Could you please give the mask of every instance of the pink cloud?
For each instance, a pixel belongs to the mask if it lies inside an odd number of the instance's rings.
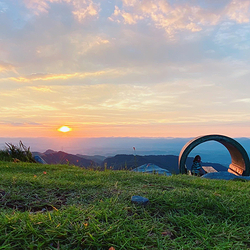
[[[28,9],[31,9],[36,15],[40,15],[41,13],[45,13],[49,12],[50,7],[49,3],[66,3],[72,5],[73,7],[72,13],[79,22],[83,21],[87,18],[92,16],[98,16],[99,10],[100,12],[99,4],[95,4],[92,0],[24,0],[24,3]]]
[[[147,0],[143,1],[139,0],[123,0],[123,6],[120,8],[116,6],[113,15],[109,18],[111,21],[122,22],[131,25],[135,24],[141,20],[151,20],[155,26],[160,29],[164,29],[168,35],[172,36],[177,32],[181,30],[188,30],[192,32],[197,32],[205,28],[203,27],[216,25],[220,22],[228,18],[239,23],[244,23],[249,22],[249,12],[250,0],[231,1],[228,5],[226,5],[221,9],[205,9],[198,5],[193,5],[189,3],[171,5],[166,0]]]
[[[0,61],[0,72],[12,71],[16,73],[15,67],[11,64],[3,62],[4,61]]]
[[[233,0],[227,7],[226,9],[227,15],[230,19],[235,21],[238,23],[247,23],[249,22],[250,10],[250,1],[248,0],[244,0],[238,1]]]

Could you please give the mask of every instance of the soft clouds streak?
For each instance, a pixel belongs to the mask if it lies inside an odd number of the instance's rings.
[[[62,80],[66,80],[72,78],[77,78],[96,77],[100,77],[103,75],[109,75],[115,77],[113,76],[121,75],[125,74],[125,72],[114,69],[109,69],[111,70],[105,70],[93,72],[78,73],[68,74],[34,74],[26,76],[18,77],[12,77],[8,79],[11,80],[19,82],[24,82],[41,81]]]

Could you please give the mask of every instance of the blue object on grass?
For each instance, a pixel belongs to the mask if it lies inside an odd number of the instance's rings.
[[[149,199],[146,198],[141,196],[134,196],[131,198],[131,202],[135,204],[146,205],[149,203]]]
[[[200,177],[202,178],[213,179],[228,180],[241,179],[250,180],[250,176],[241,176],[235,175],[226,171],[220,171],[222,172],[218,172],[208,173]]]
[[[39,163],[43,164],[47,164],[45,160],[43,159],[41,159],[43,158],[38,155],[37,155],[33,157],[36,162]]]
[[[137,172],[149,173],[154,174],[159,174],[169,176],[173,175],[166,169],[160,168],[160,167],[154,164],[150,163],[147,164],[145,164],[138,167],[132,170],[132,171]]]

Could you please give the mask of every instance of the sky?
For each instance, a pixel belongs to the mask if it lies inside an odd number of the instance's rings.
[[[55,137],[59,136],[78,137],[193,137],[206,134],[222,134],[233,137],[250,137],[250,0],[188,0],[14,0],[0,0],[0,137]],[[72,130],[65,135],[56,130],[63,125],[71,126]]]

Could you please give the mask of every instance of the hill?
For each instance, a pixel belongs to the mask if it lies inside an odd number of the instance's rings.
[[[64,164],[73,165],[81,167],[90,167],[88,166],[96,167],[101,166],[101,169],[105,170],[105,166],[113,170],[132,169],[136,167],[144,164],[151,163],[155,164],[162,168],[166,169],[172,173],[179,173],[178,164],[178,156],[172,155],[148,155],[144,156],[136,155],[136,157],[133,155],[119,154],[115,156],[106,158],[103,156],[97,155],[93,156],[81,155],[79,154],[75,155],[66,153],[61,151],[57,152],[52,150],[48,150],[43,153],[33,152],[33,155],[38,155],[42,157],[48,164]],[[210,166],[214,167],[218,171],[227,171],[227,168],[217,163],[206,162],[202,162],[202,166]],[[186,163],[188,169],[190,169],[192,164],[193,158],[188,156]]]
[[[126,249],[228,249],[250,249],[250,234],[249,214],[250,200],[246,197],[250,190],[250,182],[209,180],[187,175],[175,175],[170,177],[137,173],[129,171],[92,171],[77,167],[62,165],[48,165],[21,163],[0,162],[1,173],[0,178],[0,241],[1,249],[11,250],[34,249]],[[151,202],[145,207],[131,203],[131,198],[135,195],[145,196]]]
[[[136,166],[140,166],[144,164],[151,163],[155,164],[160,167],[168,170],[172,173],[179,173],[178,164],[178,156],[172,155],[148,155],[144,156],[136,155],[137,156],[131,155],[127,155],[121,154],[113,157],[109,157],[104,160],[102,166],[103,169],[105,165],[105,163],[109,169],[110,167],[115,170],[126,169],[132,169],[136,167]],[[204,166],[210,166],[214,167],[217,171],[227,171],[227,168],[217,163],[210,163],[202,162],[203,167]],[[186,163],[188,169],[190,169],[192,165],[193,159],[192,157],[188,157]]]
[[[103,161],[107,158],[105,156],[97,155],[92,156],[86,155],[76,154],[76,156],[86,159],[88,159],[98,164],[98,165],[102,165]]]
[[[43,153],[35,152],[31,153],[34,155],[32,156],[39,155],[46,163],[51,164],[66,164],[73,165],[81,167],[97,166],[97,163],[89,159],[87,159],[80,157],[76,155],[66,153],[61,151],[57,152],[52,150],[48,150]]]

